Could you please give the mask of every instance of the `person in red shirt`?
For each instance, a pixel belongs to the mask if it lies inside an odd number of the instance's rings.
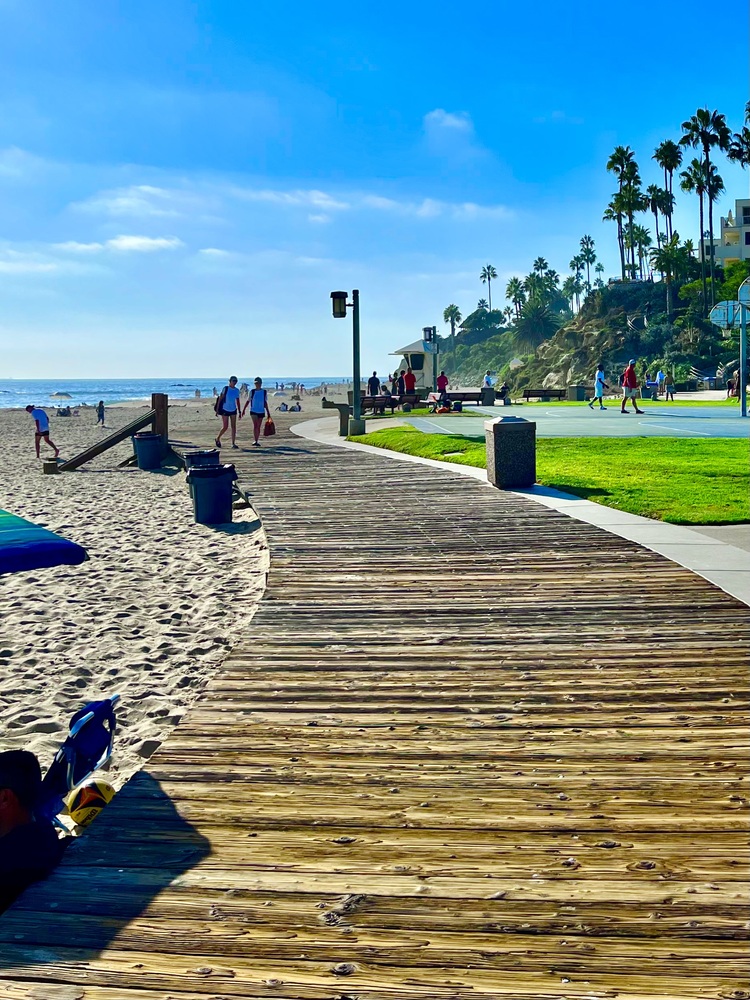
[[[449,384],[449,380],[444,371],[441,371],[439,375],[436,380],[436,385],[438,393],[442,396],[446,391]]]
[[[621,408],[621,413],[627,413],[626,406],[628,399],[632,400],[636,414],[644,414],[643,410],[638,409],[637,402],[637,394],[638,384],[634,368],[635,360],[631,359],[622,376],[622,384],[623,394]]]
[[[404,376],[405,389],[407,394],[412,394],[415,392],[416,384],[416,377],[409,366]]]

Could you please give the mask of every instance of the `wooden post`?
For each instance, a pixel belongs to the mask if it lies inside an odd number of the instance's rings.
[[[152,393],[152,408],[154,412],[153,425],[153,431],[162,437],[162,448],[165,453],[168,445],[168,395],[163,393]]]

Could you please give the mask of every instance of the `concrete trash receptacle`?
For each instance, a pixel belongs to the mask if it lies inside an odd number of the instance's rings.
[[[567,385],[567,401],[576,401],[581,402],[586,400],[586,387],[581,385]]]
[[[194,467],[189,469],[186,477],[193,502],[195,523],[210,525],[232,523],[232,503],[233,485],[238,477],[233,464]]]
[[[150,432],[141,432],[135,434],[132,439],[138,468],[142,470],[151,470],[160,468],[163,455],[163,443],[161,435]]]
[[[501,489],[532,487],[536,481],[535,451],[536,447],[536,423],[519,417],[499,417],[485,422],[485,430],[487,454],[487,476],[490,483]]]

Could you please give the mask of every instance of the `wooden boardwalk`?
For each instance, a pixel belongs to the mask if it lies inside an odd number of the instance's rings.
[[[29,891],[0,921],[0,996],[22,1000],[222,1000],[231,997],[325,1000],[680,998],[750,998],[748,879],[748,609],[700,578],[624,539],[452,473],[280,436],[274,450],[234,453],[269,535],[272,557],[268,589],[253,624],[184,722],[73,849],[50,881]]]

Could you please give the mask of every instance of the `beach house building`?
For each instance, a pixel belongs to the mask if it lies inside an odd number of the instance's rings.
[[[720,233],[714,237],[713,252],[715,262],[721,266],[742,260],[750,260],[750,199],[736,199],[734,213],[730,210],[727,216],[720,219]],[[709,239],[703,239],[706,260],[710,259],[711,247]]]

